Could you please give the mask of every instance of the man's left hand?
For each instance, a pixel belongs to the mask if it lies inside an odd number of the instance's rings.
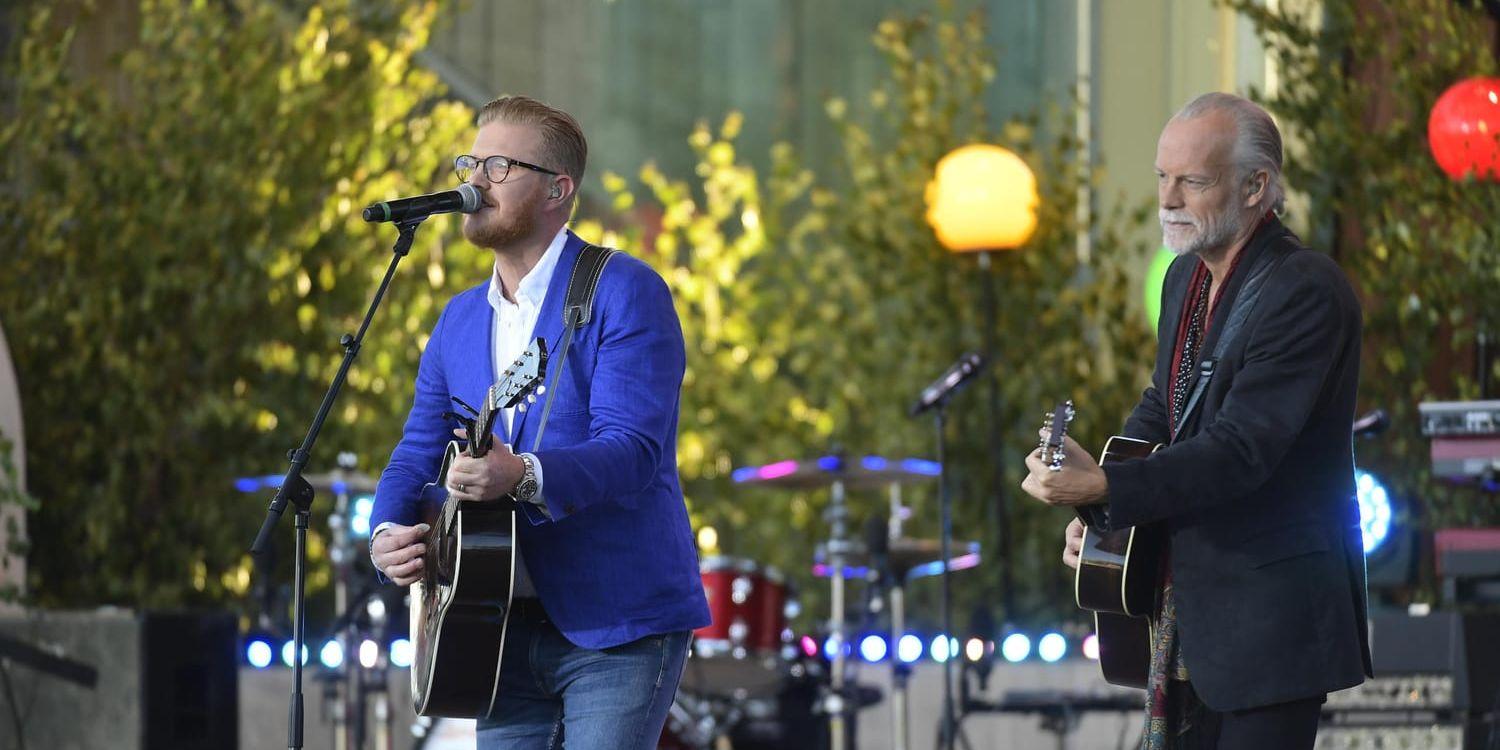
[[[1030,473],[1021,484],[1023,490],[1038,500],[1053,506],[1070,506],[1085,505],[1103,502],[1107,497],[1108,485],[1106,476],[1094,458],[1070,437],[1065,436],[1063,448],[1064,458],[1061,470],[1053,471],[1043,459],[1040,450],[1035,450],[1027,455],[1025,463]]]
[[[448,470],[446,486],[451,496],[468,501],[496,500],[511,492],[522,477],[525,465],[504,442],[497,440],[491,450],[482,457],[474,458],[462,453],[455,457]],[[466,437],[464,430],[458,428],[454,433],[461,438]]]

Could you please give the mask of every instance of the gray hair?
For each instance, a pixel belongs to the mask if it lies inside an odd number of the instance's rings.
[[[1267,196],[1271,208],[1279,214],[1284,208],[1285,191],[1282,179],[1283,149],[1281,134],[1268,112],[1250,100],[1233,94],[1214,92],[1201,95],[1191,101],[1173,116],[1172,120],[1188,120],[1216,111],[1226,112],[1232,119],[1236,127],[1233,159],[1241,178],[1257,170],[1264,170],[1268,173]]]

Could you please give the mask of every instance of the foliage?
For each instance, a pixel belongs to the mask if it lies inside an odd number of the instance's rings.
[[[684,392],[683,471],[698,523],[721,529],[720,547],[795,571],[805,571],[812,542],[825,537],[824,494],[734,488],[725,476],[729,467],[816,456],[841,447],[851,455],[933,456],[931,422],[906,417],[913,395],[963,351],[983,346],[983,279],[973,260],[944,253],[924,218],[923,190],[938,159],[956,146],[978,141],[1001,143],[1021,155],[1038,175],[1042,197],[1040,230],[1026,247],[997,256],[996,366],[990,372],[1000,390],[1002,443],[990,444],[985,386],[976,384],[954,402],[949,436],[958,535],[983,541],[990,564],[966,587],[965,600],[995,599],[997,571],[990,525],[994,506],[993,459],[1005,462],[1004,490],[1010,500],[1019,601],[1011,620],[1066,612],[1066,577],[1057,559],[1065,513],[1036,505],[1016,489],[1023,473],[1020,458],[1035,443],[1040,414],[1056,400],[1073,396],[1082,405],[1077,431],[1086,444],[1098,445],[1127,412],[1146,380],[1153,342],[1132,300],[1128,268],[1144,262],[1146,248],[1129,248],[1121,238],[1143,215],[1091,217],[1096,236],[1091,259],[1075,253],[1078,144],[1064,136],[1044,143],[1037,132],[1071,133],[1067,118],[1057,113],[991,128],[979,95],[995,78],[980,16],[957,17],[945,12],[883,21],[874,37],[890,72],[869,96],[878,118],[870,123],[853,122],[843,100],[830,100],[828,110],[846,145],[843,170],[815,185],[784,144],[776,148],[765,184],[735,157],[733,142],[739,121],[731,116],[716,138],[705,126],[692,136],[702,190],[665,179],[649,166],[640,175],[663,225],[648,247],[676,293],[689,337],[689,382]],[[908,536],[936,537],[938,508],[932,486],[905,495],[916,511]],[[860,492],[851,496],[855,536],[862,518],[886,512],[884,492]],[[620,208],[636,208],[636,199],[619,178],[609,178]],[[928,602],[936,584],[914,590],[919,608]]]
[[[20,516],[18,512],[32,511],[38,507],[36,500],[21,486],[18,468],[13,461],[13,442],[0,431],[0,521],[6,525],[0,531],[0,537],[7,542],[0,550],[0,566],[9,567],[13,555],[25,556],[29,551],[29,545],[24,539],[21,528],[17,521]],[[0,602],[19,600],[21,593],[13,584],[0,585]]]
[[[1388,409],[1394,423],[1381,440],[1360,445],[1360,463],[1378,470],[1398,493],[1418,500],[1419,521],[1431,527],[1500,523],[1500,511],[1488,497],[1434,483],[1429,468],[1428,440],[1421,436],[1416,404],[1426,400],[1475,399],[1480,395],[1470,354],[1476,335],[1487,332],[1493,343],[1500,318],[1500,183],[1449,180],[1432,160],[1426,140],[1428,114],[1437,98],[1451,85],[1470,76],[1494,76],[1500,66],[1491,26],[1481,10],[1439,0],[1342,1],[1318,4],[1282,3],[1274,10],[1243,0],[1230,4],[1251,19],[1280,69],[1278,89],[1257,94],[1290,134],[1287,174],[1291,186],[1307,191],[1315,244],[1331,249],[1363,293],[1365,321],[1362,399],[1368,406]],[[1500,370],[1491,369],[1490,382],[1500,382]]]
[[[31,489],[43,502],[32,515],[31,592],[39,604],[124,603],[156,607],[237,599],[248,589],[248,550],[269,496],[234,492],[232,477],[285,471],[285,451],[299,443],[342,357],[338,335],[355,331],[386,264],[393,231],[361,223],[356,210],[370,201],[452,184],[444,164],[469,136],[473,112],[445,100],[437,77],[412,65],[432,23],[435,3],[396,3],[400,13],[375,14],[370,3],[336,0],[311,3],[300,19],[253,0],[206,3],[141,0],[138,38],[98,76],[78,76],[69,61],[78,24],[63,24],[40,2],[20,14],[20,33],[6,62],[15,90],[15,118],[0,127],[0,153],[5,153],[0,230],[13,244],[0,259],[0,311],[13,347],[28,420]],[[393,285],[314,455],[314,466],[328,466],[339,449],[383,456],[409,403],[418,347],[440,304],[487,263],[479,252],[432,227],[423,232]],[[311,593],[328,584],[320,521],[311,537]],[[290,549],[290,513],[278,535]]]

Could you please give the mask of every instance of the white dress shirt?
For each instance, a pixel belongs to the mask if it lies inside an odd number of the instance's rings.
[[[499,374],[525,351],[545,301],[549,285],[568,235],[566,227],[559,231],[535,266],[522,278],[513,294],[514,302],[507,300],[503,292],[504,286],[497,267],[492,268],[492,275],[487,292],[487,299],[494,312],[492,335],[493,346],[492,381],[498,380]],[[517,549],[513,591],[513,597],[532,597],[536,595],[523,559]],[[531,501],[545,515],[550,516],[543,499],[543,467],[534,454],[526,452],[518,454],[531,457],[539,489]],[[510,434],[515,415],[515,408],[506,408],[501,413],[506,435]],[[375,537],[393,524],[386,522],[375,529],[371,536],[372,544]]]

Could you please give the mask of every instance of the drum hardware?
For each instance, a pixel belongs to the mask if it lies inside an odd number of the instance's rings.
[[[894,493],[900,484],[931,481],[940,473],[940,465],[921,459],[894,460],[876,456],[848,459],[841,455],[830,455],[807,461],[783,461],[759,467],[740,468],[733,473],[735,482],[798,489],[830,488],[830,499],[823,517],[829,528],[829,538],[823,545],[831,591],[828,627],[831,651],[829,686],[817,704],[817,710],[828,717],[830,747],[834,750],[844,750],[847,744],[849,716],[856,707],[846,694],[848,645],[846,630],[846,586],[848,558],[858,549],[848,535],[848,511],[845,504],[847,490],[890,487]],[[899,522],[907,516],[892,512],[894,528],[899,534]],[[892,501],[899,509],[899,494],[895,494]]]

